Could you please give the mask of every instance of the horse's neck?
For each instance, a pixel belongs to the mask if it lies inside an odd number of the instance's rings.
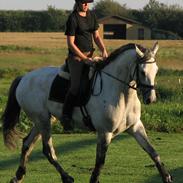
[[[107,97],[108,98],[108,100],[113,101],[112,103],[114,103],[115,106],[117,104],[120,105],[120,100],[124,100],[124,96],[125,98],[128,97],[128,93],[130,88],[129,87],[128,84],[130,84],[131,81],[131,72],[132,72],[132,70],[134,71],[134,67],[135,67],[136,54],[134,53],[134,51],[131,50],[125,53],[126,53],[116,58],[116,60],[113,61],[103,69],[104,72],[106,72],[102,74],[103,84],[104,86],[103,86],[104,93],[106,93],[104,94],[104,97]],[[136,93],[135,89],[134,91],[130,91],[131,93],[134,93],[135,92]],[[107,73],[110,74],[111,76],[104,74]],[[112,77],[111,76],[114,76],[115,78]],[[116,79],[115,78],[118,78],[118,80]],[[98,83],[100,83],[100,81]]]
[[[136,64],[136,52],[134,50],[130,50],[126,52],[125,53],[120,55],[113,61],[102,70],[107,73],[108,73],[118,79],[125,82],[126,83],[130,83],[131,79],[131,75],[134,73]],[[114,79],[110,79],[106,77],[104,78],[108,79],[109,84],[111,87],[115,84],[117,80],[113,78]],[[118,84],[122,85],[122,82],[118,81]]]

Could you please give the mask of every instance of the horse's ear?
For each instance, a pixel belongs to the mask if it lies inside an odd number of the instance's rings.
[[[144,53],[139,49],[137,45],[135,45],[136,52],[142,59],[144,57]]]
[[[152,49],[152,52],[154,56],[155,56],[159,48],[159,46],[158,41],[156,41]]]

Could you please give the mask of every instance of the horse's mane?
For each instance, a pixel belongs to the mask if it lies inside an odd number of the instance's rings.
[[[111,53],[107,59],[105,60],[108,62],[112,62],[110,61],[115,60],[118,55],[126,51],[127,50],[131,49],[135,49],[135,44],[131,43],[128,44],[124,45],[123,45],[112,52]]]
[[[119,55],[120,54],[130,49],[135,49],[135,45],[137,44],[132,43],[128,43],[130,44],[123,45],[112,52],[111,53],[107,59],[102,63],[104,64],[103,67],[104,67],[116,59]],[[144,53],[145,53],[147,49],[140,45],[137,45],[140,50]]]

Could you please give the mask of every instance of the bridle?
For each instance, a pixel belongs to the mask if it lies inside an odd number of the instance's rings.
[[[151,64],[156,63],[156,60],[155,60],[151,62],[146,61],[147,59],[142,58],[138,60],[137,63],[134,73],[135,76],[136,73],[137,88],[146,88],[150,90],[156,89],[155,88],[155,86],[153,85],[149,85],[144,83],[140,81],[140,75],[139,68],[141,64]],[[134,78],[134,76],[132,77]]]
[[[95,70],[95,72],[93,76],[93,84],[91,90],[92,95],[94,96],[98,96],[102,92],[103,84],[102,77],[102,73],[106,75],[111,78],[112,78],[117,81],[128,86],[130,88],[136,90],[139,88],[145,88],[150,89],[147,91],[152,90],[156,89],[154,85],[150,85],[140,82],[139,69],[140,65],[143,64],[151,64],[156,63],[156,60],[155,60],[152,62],[145,61],[148,59],[142,58],[137,58],[136,62],[136,66],[133,75],[132,73],[131,81],[134,80],[136,74],[136,78],[137,84],[133,85],[132,85],[129,83],[123,80],[122,80],[111,74],[102,70]],[[96,82],[96,79],[99,74],[100,78],[100,90],[96,95],[94,92],[94,86]]]

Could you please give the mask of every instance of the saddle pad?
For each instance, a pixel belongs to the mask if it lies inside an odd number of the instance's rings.
[[[69,88],[70,85],[70,81],[69,80],[62,77],[58,75],[57,75],[53,81],[50,91],[49,96],[49,100],[56,101],[54,102],[64,103],[65,97]]]
[[[66,79],[64,78],[66,77],[61,77],[60,74],[58,74],[53,81],[50,91],[49,96],[49,100],[51,100],[60,103],[64,103],[65,98],[68,90],[70,86],[70,80]],[[77,97],[76,96],[75,106],[79,106],[86,105],[90,97],[90,81],[84,77],[82,77],[86,79],[82,79],[81,84],[80,92],[79,93]]]

